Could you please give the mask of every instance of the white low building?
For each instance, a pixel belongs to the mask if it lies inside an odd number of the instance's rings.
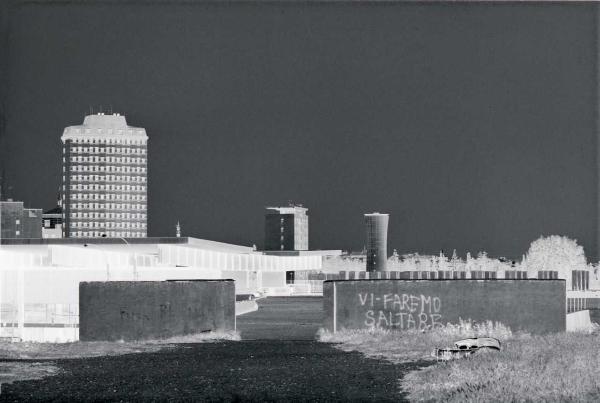
[[[286,273],[293,271],[320,271],[322,267],[322,255],[275,256],[267,255],[247,247],[191,238],[179,238],[105,239],[87,239],[3,240],[0,249],[0,337],[28,341],[70,341],[78,339],[79,307],[79,283],[90,281],[161,281],[175,279],[232,279],[236,281],[236,294],[260,292],[269,295],[289,295],[294,288],[286,283]]]

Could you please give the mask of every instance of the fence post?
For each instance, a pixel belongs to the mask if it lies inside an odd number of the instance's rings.
[[[18,327],[19,337],[23,340],[23,334],[25,315],[25,303],[24,298],[25,300],[24,289],[24,268],[19,265],[17,274],[18,276],[17,284],[18,300],[18,317],[17,319],[18,323]]]
[[[337,333],[337,295],[336,284],[337,283],[333,282],[333,333]]]

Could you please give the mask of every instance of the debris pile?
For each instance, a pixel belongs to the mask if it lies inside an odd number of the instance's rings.
[[[439,361],[446,361],[466,357],[483,350],[501,350],[501,344],[499,340],[491,337],[482,337],[480,338],[470,338],[459,340],[454,343],[454,347],[444,348],[435,348],[431,355]]]

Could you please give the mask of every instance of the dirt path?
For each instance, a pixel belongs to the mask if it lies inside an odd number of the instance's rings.
[[[237,329],[241,332],[242,340],[315,340],[315,336],[323,321],[323,297],[274,297],[257,300],[259,310],[237,317]]]
[[[45,400],[71,401],[76,400],[144,401],[148,400],[245,401],[398,401],[401,397],[398,392],[398,379],[415,367],[394,365],[383,361],[364,358],[360,353],[348,353],[335,349],[330,345],[314,341],[314,335],[320,324],[320,298],[284,299],[274,298],[260,301],[258,311],[238,318],[238,327],[242,333],[243,341],[182,345],[176,348],[157,352],[119,356],[54,361],[63,371],[58,375],[35,381],[25,381],[3,386],[0,401]]]

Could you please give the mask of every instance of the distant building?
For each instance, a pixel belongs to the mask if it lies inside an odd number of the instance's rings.
[[[128,126],[124,116],[117,114],[107,115],[100,113],[86,116],[82,125],[66,127],[61,138],[63,145],[63,236],[68,238],[119,237],[135,238],[147,236],[147,137],[145,129]]]
[[[6,201],[0,201],[0,238],[5,239],[21,239],[42,238],[42,209],[34,209],[24,208],[24,203],[21,201],[13,201],[9,199]]]
[[[362,248],[364,249],[361,251],[344,251],[341,255],[341,259],[346,260],[358,261],[365,262],[367,257],[367,253],[366,248]]]
[[[385,271],[387,267],[387,238],[389,215],[375,212],[370,214],[365,214],[366,233],[367,243],[367,271]]]
[[[264,249],[267,251],[281,250],[285,251],[300,250],[308,250],[309,243],[308,222],[307,208],[305,208],[300,205],[291,205],[287,207],[267,207],[267,212],[265,216],[265,245]]]
[[[45,211],[42,216],[42,238],[63,238],[63,215],[62,200],[59,194],[57,205],[55,208]]]

